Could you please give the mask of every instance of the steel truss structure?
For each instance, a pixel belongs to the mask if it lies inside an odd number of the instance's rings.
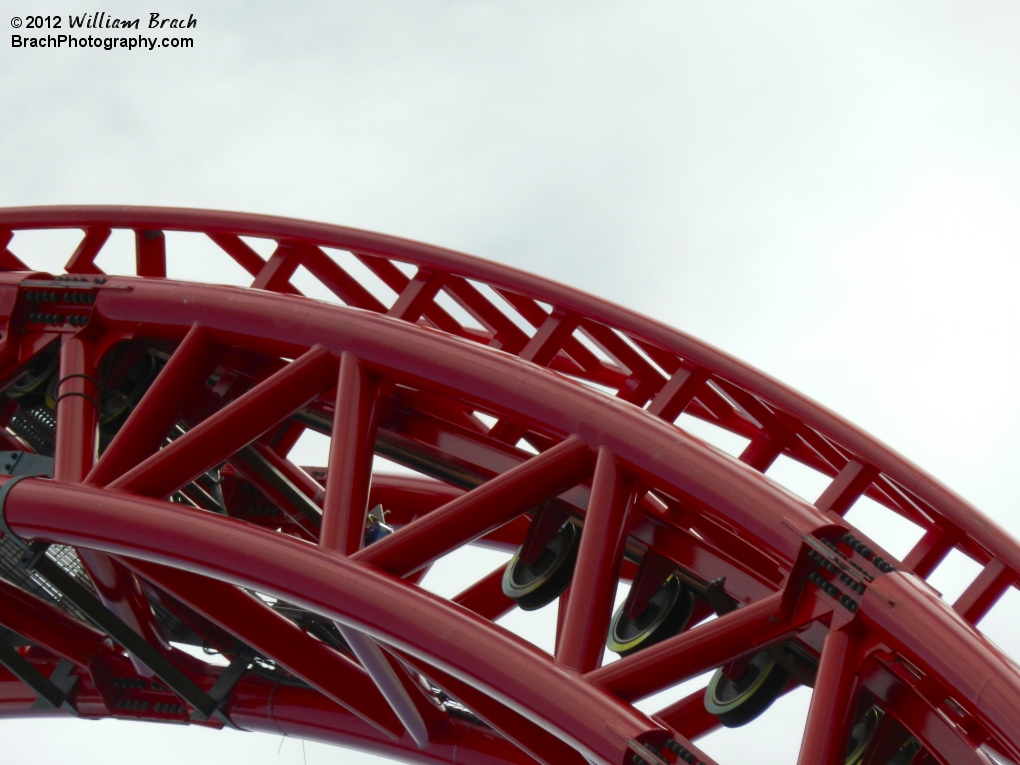
[[[346,228],[254,215],[151,208],[67,207],[0,210],[0,468],[0,715],[111,717],[268,731],[328,741],[415,762],[467,765],[664,765],[713,761],[693,742],[720,725],[742,725],[798,684],[813,687],[800,765],[1020,762],[1020,671],[975,625],[1018,579],[1020,547],[998,527],[929,475],[834,414],[728,355],[653,320],[536,276],[446,250]],[[167,232],[202,233],[252,278],[247,289],[169,280]],[[510,562],[445,600],[418,587],[432,563],[470,543],[513,552]],[[903,560],[893,558],[843,517],[864,496],[924,528],[924,536]],[[60,275],[40,272],[16,256],[20,230],[81,228],[83,237]],[[558,601],[555,653],[547,654],[495,624],[513,608],[536,608]],[[984,567],[954,604],[946,604],[924,581],[954,548]],[[828,486],[811,505],[763,475],[784,454],[828,478]],[[746,448],[733,458],[675,425],[684,413],[746,439]],[[114,230],[132,232],[136,272],[106,275],[96,263]],[[634,702],[715,669],[709,686],[648,717]],[[287,455],[305,429],[331,436],[328,466],[298,466]],[[420,477],[372,474],[373,453],[412,468]],[[297,270],[334,296],[333,302],[310,299],[295,286]],[[180,650],[181,643],[201,646],[230,662],[217,667]],[[631,583],[625,603],[612,612],[619,583]],[[253,238],[276,243],[270,257],[259,256]],[[340,265],[338,250],[356,259],[361,271]],[[623,658],[603,664],[606,641]],[[390,291],[369,288],[366,273]]]

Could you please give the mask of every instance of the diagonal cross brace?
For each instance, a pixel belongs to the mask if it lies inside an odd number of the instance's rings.
[[[64,659],[59,662],[51,678],[47,678],[27,659],[18,652],[11,644],[11,639],[19,637],[14,633],[0,626],[0,663],[38,695],[38,700],[33,708],[38,709],[62,709],[70,714],[77,716],[78,712],[71,699],[77,683],[77,677],[71,674],[74,665]]]

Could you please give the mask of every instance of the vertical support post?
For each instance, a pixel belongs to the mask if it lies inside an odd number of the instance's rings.
[[[354,354],[345,351],[341,357],[323,511],[323,519],[320,534],[320,546],[347,555],[357,552],[362,545],[370,484],[377,411],[377,385],[366,372]]]
[[[98,441],[99,391],[92,346],[76,335],[64,335],[61,342],[56,399],[56,438],[54,478],[59,481],[80,483],[91,470],[95,461]],[[108,556],[95,550],[79,549],[79,555],[94,584],[103,603],[153,646],[166,646],[165,641],[156,624],[146,598],[133,574]],[[139,673],[149,677],[152,671],[132,655],[132,660]]]
[[[149,229],[135,231],[136,251],[136,272],[138,276],[147,277],[166,277],[165,237],[163,230]]]
[[[58,383],[56,387],[56,437],[54,479],[68,482],[81,482],[91,469],[96,457],[99,401],[99,392],[91,346],[76,335],[64,335],[61,340]]]
[[[370,483],[376,420],[377,385],[367,374],[354,354],[345,351],[341,356],[322,520],[319,537],[320,547],[347,555],[357,552],[362,546]],[[423,749],[429,742],[428,728],[413,700],[388,659],[374,641],[355,629],[336,623],[337,628],[392,709],[417,745]]]
[[[850,714],[856,689],[859,639],[845,628],[829,632],[824,643],[819,667],[813,691],[799,757],[797,765],[843,765],[846,743],[850,728]]]
[[[597,458],[591,491],[568,603],[564,616],[559,626],[560,638],[557,642],[556,659],[560,664],[583,673],[600,666],[622,562],[626,523],[631,497],[631,483],[621,470],[613,454],[601,446]]]

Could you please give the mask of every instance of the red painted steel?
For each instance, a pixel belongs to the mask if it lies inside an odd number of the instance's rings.
[[[580,438],[572,437],[561,444],[494,479],[475,490],[454,500],[407,527],[401,534],[390,536],[351,557],[356,560],[402,576],[412,573],[437,559],[450,547],[468,543],[517,517],[549,497],[558,494],[585,479],[593,461],[591,451]]]
[[[270,594],[350,625],[482,689],[487,694],[513,707],[598,762],[623,763],[628,740],[654,738],[658,727],[627,704],[591,686],[575,674],[557,668],[537,649],[508,633],[494,634],[487,622],[436,597],[403,586],[398,579],[293,540],[210,514],[127,494],[30,479],[19,484],[8,494],[6,518],[14,532],[26,538],[43,538],[180,567]],[[534,690],[551,686],[558,688],[554,695]]]
[[[377,393],[375,384],[365,372],[354,355],[348,352],[341,355],[329,459],[330,470],[324,503],[323,523],[318,542],[325,548],[347,554],[355,553],[361,548],[372,468],[372,447],[374,443]]]
[[[632,486],[619,468],[613,454],[600,448],[592,481],[592,490],[586,514],[586,529],[582,534],[570,597],[558,629],[556,659],[561,665],[583,673],[593,670],[601,664],[614,598],[622,564],[623,547],[626,540],[626,520],[631,503]]]
[[[877,704],[885,716],[865,761],[886,761],[905,741],[938,762],[984,762],[983,747],[1020,760],[1020,670],[974,627],[1018,580],[1020,546],[936,480],[840,418],[748,366],[678,331],[566,287],[461,254],[361,231],[260,216],[149,208],[27,208],[0,211],[0,372],[0,431],[10,471],[25,450],[55,455],[55,480],[24,480],[7,495],[6,519],[20,536],[71,545],[86,570],[75,575],[222,708],[207,723],[309,736],[418,762],[679,764],[687,757],[712,762],[689,741],[718,727],[698,693],[647,717],[632,702],[719,666],[734,683],[764,649],[782,660],[796,683],[815,685],[801,762],[841,762],[857,715]],[[80,715],[187,721],[183,702],[49,591],[34,592],[10,539],[1,540],[0,622],[19,656],[49,678],[61,657],[75,665],[73,701]],[[543,561],[541,546],[567,517],[582,531],[572,583],[559,605],[555,657],[536,649],[494,623],[516,605],[502,590],[503,565],[446,601],[416,586],[429,566],[472,543],[510,552],[531,538],[526,564]],[[691,627],[605,667],[599,667],[618,581],[633,577],[641,561],[642,581],[628,600],[627,616],[638,619],[670,572],[695,599]],[[177,231],[200,231],[253,278],[247,289],[167,281]],[[899,563],[842,518],[865,495],[924,528],[924,538]],[[16,231],[78,226],[85,234],[60,279],[30,270]],[[104,397],[129,396],[97,370],[117,347],[129,347],[117,380],[132,379],[130,364],[144,356],[155,367],[127,416],[99,421]],[[945,604],[922,582],[954,548],[984,567],[955,604]],[[813,505],[779,488],[762,474],[783,454],[831,479]],[[236,677],[169,648],[163,631],[233,657],[250,650],[256,665]],[[709,447],[673,424],[685,412],[749,440],[736,459]],[[112,229],[132,231],[137,276],[105,276],[101,264]],[[332,436],[327,468],[300,468],[286,456],[305,427]],[[0,669],[0,715],[31,714],[35,693]],[[362,548],[368,503],[382,503],[394,532]],[[292,282],[300,266],[345,305],[307,300]],[[431,477],[387,478],[370,474],[373,451]],[[335,251],[343,250],[394,293],[386,297]],[[264,260],[242,236],[273,239],[274,253]],[[55,373],[43,364],[55,339],[61,345]]]
[[[845,762],[846,744],[851,722],[849,717],[853,704],[858,663],[859,638],[846,629],[831,631],[825,639],[814,687],[798,765],[841,765]]]
[[[769,644],[796,630],[797,626],[778,617],[783,594],[776,594],[732,613],[648,648],[639,653],[588,673],[585,679],[627,700],[637,700],[696,676],[710,669],[741,657],[758,646]]]
[[[166,496],[211,469],[322,391],[337,365],[324,349],[316,347],[210,418],[111,483],[111,487],[159,497]],[[201,443],[201,448],[188,448],[194,443]]]
[[[157,451],[179,417],[187,395],[211,375],[223,351],[210,337],[208,331],[199,324],[194,324],[191,328],[171,360],[154,381],[131,413],[125,427],[119,431],[87,477],[86,482],[95,485],[107,485]]]

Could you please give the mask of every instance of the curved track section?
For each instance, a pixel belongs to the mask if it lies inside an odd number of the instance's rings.
[[[981,763],[1020,760],[1020,671],[975,626],[1018,579],[1020,547],[1001,530],[930,476],[837,416],[764,375],[689,336],[583,293],[459,253],[350,229],[259,216],[145,208],[25,208],[0,211],[0,469],[0,532],[0,714],[107,716],[288,732],[420,762],[651,765],[712,762],[693,741],[719,726],[751,722],[777,695],[803,684],[813,688],[800,763]],[[252,279],[249,287],[171,281],[176,231],[202,235]],[[510,561],[446,600],[418,586],[433,564],[471,544],[514,553]],[[864,496],[922,527],[922,539],[899,561],[843,517]],[[84,235],[60,274],[43,273],[19,256],[17,232],[45,228],[81,229]],[[556,603],[556,649],[548,654],[498,626],[507,612]],[[984,567],[955,603],[946,604],[924,581],[954,549]],[[763,475],[780,458],[795,460],[827,478],[827,488],[810,504]],[[715,669],[709,686],[648,717],[634,703]],[[677,426],[687,416],[745,439],[746,449],[727,455]],[[287,456],[307,429],[330,437],[328,466],[301,467]],[[112,233],[131,235],[134,274],[109,275],[101,268]],[[418,476],[372,474],[373,454],[404,465]],[[189,643],[221,658],[213,665],[180,650]],[[606,636],[623,657],[604,664]],[[612,610],[621,583],[630,587],[620,611]]]

